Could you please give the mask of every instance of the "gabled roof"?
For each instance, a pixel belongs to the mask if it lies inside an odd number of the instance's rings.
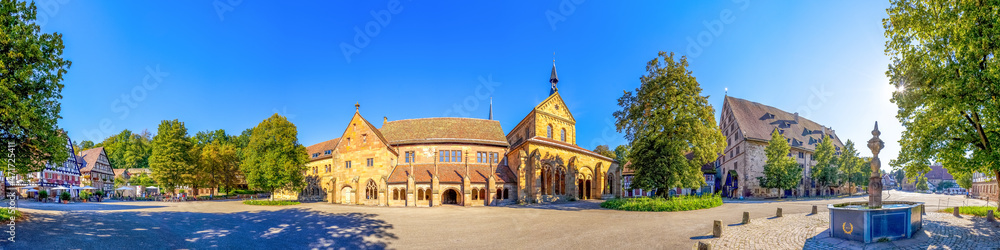
[[[329,158],[333,156],[333,154],[325,154],[325,151],[330,150],[334,150],[336,146],[340,139],[341,138],[337,138],[318,143],[307,147],[307,151],[310,161],[322,159]],[[313,155],[318,153],[320,155],[314,158]]]
[[[724,105],[730,109],[740,130],[748,140],[769,141],[772,133],[776,128],[784,130],[783,136],[789,140],[792,147],[811,151],[815,151],[816,146],[820,143],[821,135],[825,131],[827,135],[833,136],[833,146],[842,150],[843,143],[833,130],[803,117],[799,117],[797,113],[793,114],[774,107],[726,95]]]
[[[500,146],[509,146],[499,121],[471,118],[422,118],[420,119],[411,119],[386,122],[380,130],[391,145],[422,143],[465,143],[484,144]]]
[[[100,155],[105,154],[102,146],[96,148],[89,149],[81,152],[82,158],[83,156],[84,163],[83,167],[80,169],[81,173],[87,171],[93,171],[94,167],[98,161]]]
[[[398,155],[398,152],[394,151],[396,150],[390,146],[391,144],[386,139],[381,132],[361,115],[359,111],[356,110],[355,116],[361,119],[367,127],[385,144],[388,150],[394,154]],[[345,134],[351,127],[349,123],[341,134]],[[339,139],[333,144],[333,148],[338,148],[340,140]],[[360,107],[357,104],[356,107]],[[351,119],[353,121],[353,115]]]
[[[926,178],[930,180],[932,179],[935,180],[954,180],[953,176],[940,164],[934,164],[930,166],[931,170],[930,172],[926,174]]]
[[[573,122],[575,125],[575,119],[571,112],[557,91],[549,96],[544,100],[537,105],[535,107],[533,111],[536,110],[540,110],[543,105],[549,102],[553,102],[557,101],[562,106],[565,111],[569,116],[569,120]]]

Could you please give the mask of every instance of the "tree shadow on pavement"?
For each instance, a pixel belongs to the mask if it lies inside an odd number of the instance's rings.
[[[541,209],[550,210],[571,211],[594,210],[609,210],[604,208],[600,207],[600,203],[604,201],[597,200],[595,201],[589,200],[582,200],[578,201],[566,202],[549,203],[541,204],[519,205],[514,205],[508,206],[512,208],[525,209]]]
[[[69,249],[73,248],[92,249],[203,249],[207,248],[244,249],[385,249],[396,236],[389,232],[394,226],[376,218],[375,214],[355,213],[332,214],[302,209],[285,209],[276,211],[262,211],[231,213],[151,212],[133,212],[38,214],[28,221],[18,224],[16,243],[4,242],[1,246],[13,249]]]

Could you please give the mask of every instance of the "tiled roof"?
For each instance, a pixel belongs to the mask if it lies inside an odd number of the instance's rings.
[[[323,159],[332,157],[334,154],[325,154],[325,150],[334,150],[340,138],[336,138],[334,139],[318,143],[307,147],[308,156],[310,161],[315,160]],[[320,155],[317,158],[312,156],[317,153]]]
[[[437,169],[439,176],[439,182],[444,183],[458,183],[462,182],[466,171],[466,166],[463,164],[438,164]],[[414,181],[418,183],[429,183],[435,170],[434,164],[428,164],[413,164],[414,177]],[[477,164],[468,166],[471,183],[487,183],[490,167]],[[405,183],[410,170],[410,165],[397,165],[387,180],[388,183]],[[513,173],[505,166],[494,166],[494,175],[497,183],[512,183],[516,182]]]
[[[115,177],[119,177],[120,176],[127,171],[123,168],[115,168],[117,169],[113,169],[114,175]]]
[[[772,131],[776,128],[784,130],[783,136],[790,140],[790,147],[814,151],[824,130],[824,126],[795,114],[786,112],[780,109],[743,99],[727,96],[725,100],[731,110],[740,130],[747,139],[754,139],[764,141],[770,141]],[[831,128],[825,128],[827,134],[833,136],[833,145],[837,148],[843,148],[843,143]]]
[[[930,180],[951,180],[955,179],[953,177],[942,165],[938,164],[934,164],[930,166],[931,170],[930,172],[926,174],[926,178]]]
[[[98,161],[99,157],[103,151],[103,147],[94,148],[82,151],[81,154],[83,158],[85,165],[79,170],[82,172],[88,171],[92,171],[94,167]]]
[[[503,146],[509,146],[499,121],[470,118],[422,118],[420,119],[411,119],[386,122],[380,130],[390,144],[394,145],[420,143],[452,143],[456,142],[484,144]]]
[[[537,143],[539,142],[548,144],[562,147],[562,148],[571,150],[586,154],[590,156],[614,162],[614,159],[609,158],[605,156],[592,151],[581,147],[577,145],[548,138],[540,136],[535,136],[527,141],[533,141]]]

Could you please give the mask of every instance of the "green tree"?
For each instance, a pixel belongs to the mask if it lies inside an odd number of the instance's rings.
[[[939,191],[945,191],[945,190],[956,186],[956,183],[954,182],[943,181],[936,186],[936,190]]]
[[[145,173],[144,173],[134,176],[133,175],[129,181],[131,185],[137,185],[147,187],[156,185],[156,183],[153,179],[152,177]]]
[[[87,140],[84,140],[79,142],[80,151],[82,151],[94,148],[96,147],[95,143],[91,141]]]
[[[896,169],[894,172],[893,177],[900,188],[902,188],[903,184],[905,184],[905,179],[906,181],[905,175],[906,177],[905,170],[903,169]]]
[[[0,138],[3,138],[4,148],[8,148],[8,143],[12,143],[15,174],[22,174],[39,171],[44,168],[45,162],[63,162],[69,157],[66,148],[67,139],[57,124],[61,110],[60,104],[63,76],[67,72],[72,63],[62,57],[64,47],[61,33],[41,33],[40,28],[36,21],[37,9],[33,2],[9,0],[0,0],[0,45],[0,105]]]
[[[614,112],[618,132],[624,132],[631,150],[628,157],[632,162],[631,168],[636,172],[631,187],[656,191],[666,197],[666,189],[675,187],[697,188],[705,184],[700,167],[716,159],[725,147],[725,139],[714,119],[714,109],[708,102],[708,97],[701,94],[702,90],[691,71],[687,70],[688,64],[685,56],[676,61],[673,53],[660,52],[658,57],[648,62],[646,67],[647,75],[640,77],[641,86],[633,92],[626,91],[618,101],[621,110]],[[689,153],[694,154],[690,160],[684,156]]]
[[[157,135],[152,139],[152,152],[149,158],[149,163],[150,169],[156,182],[161,184],[167,190],[172,192],[179,186],[184,185],[189,183],[194,173],[194,161],[190,155],[193,146],[191,142],[187,137],[187,130],[182,122],[175,120],[171,121],[163,120],[159,126]]]
[[[962,188],[967,190],[971,189],[973,182],[971,173],[955,173],[957,174],[953,175],[955,179],[958,186]]]
[[[119,168],[148,168],[148,161],[152,152],[149,141],[140,134],[136,134],[127,129],[114,136],[109,137],[101,143],[108,155],[108,158],[112,165]]]
[[[225,131],[220,129],[213,131],[199,132],[192,138],[194,142],[196,150],[197,165],[196,169],[197,175],[195,179],[199,185],[205,185],[213,187],[213,191],[223,187],[231,189],[237,184],[240,168],[240,159],[238,155],[235,140],[237,137],[226,135]]]
[[[859,157],[859,153],[854,142],[852,140],[848,140],[845,144],[844,149],[838,161],[841,172],[843,175],[842,180],[853,187],[865,186],[868,183],[870,175],[870,169],[864,165],[864,160]]]
[[[830,187],[828,186],[839,184],[840,174],[839,170],[836,165],[837,158],[835,154],[835,150],[832,142],[833,140],[831,136],[824,135],[819,145],[817,145],[815,152],[816,165],[812,167],[811,177],[820,187]]]
[[[611,151],[608,145],[598,145],[594,150],[594,152],[612,159],[616,159],[617,158],[614,151]]]
[[[265,190],[272,193],[272,200],[274,190],[284,188],[298,190],[304,183],[303,173],[305,169],[305,164],[308,160],[306,148],[297,141],[297,130],[295,125],[282,116],[275,114],[253,128],[245,152],[245,160],[240,167],[245,176],[248,186],[253,189]]]
[[[924,175],[925,174],[920,174],[916,179],[916,183],[915,188],[920,191],[924,191],[929,190],[927,179]]]
[[[887,39],[885,52],[891,62],[886,73],[897,90],[893,94],[892,100],[898,107],[897,117],[906,129],[900,139],[901,151],[893,166],[907,168],[907,173],[928,172],[927,166],[932,161],[942,162],[950,173],[988,172],[1000,179],[1000,98],[1000,62],[997,57],[1000,49],[1000,20],[997,16],[1000,6],[996,1],[931,1],[917,2],[902,0],[892,0],[887,12],[888,16],[883,22]]]
[[[802,168],[796,163],[795,159],[789,156],[790,147],[786,138],[779,133],[778,129],[774,129],[771,135],[771,139],[765,149],[766,161],[764,167],[764,177],[758,177],[761,187],[768,188],[777,188],[783,190],[793,189],[797,187],[802,177]]]
[[[614,152],[616,157],[615,158],[619,165],[624,166],[628,161],[627,156],[628,158],[629,151],[630,151],[627,145],[620,145],[615,148]]]

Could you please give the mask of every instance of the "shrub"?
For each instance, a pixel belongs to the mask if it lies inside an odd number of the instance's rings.
[[[60,199],[63,200],[68,200],[72,197],[71,196],[69,192],[62,192],[60,195]]]
[[[997,207],[987,206],[964,206],[960,208],[959,213],[962,214],[972,215],[980,217],[984,217],[987,215],[987,211],[992,210],[994,211],[994,217],[1000,218],[1000,211],[997,211]],[[941,211],[948,213],[953,213],[954,208],[947,208]]]
[[[300,202],[294,201],[283,201],[255,200],[246,200],[242,203],[248,205],[255,205],[276,206],[292,205],[296,205],[300,204]]]
[[[92,194],[91,192],[87,190],[84,190],[79,193],[80,198],[85,200],[89,199]]]
[[[104,193],[102,190],[98,190],[94,192],[94,196],[95,195],[99,197],[103,197]]]
[[[666,211],[683,211],[703,209],[715,207],[722,205],[723,203],[720,195],[716,194],[714,195],[692,196],[680,196],[669,199],[644,197],[636,198],[618,198],[609,200],[601,203],[601,207],[611,209],[630,211],[653,211],[657,212]]]
[[[48,198],[48,192],[45,190],[40,190],[39,192],[38,190],[38,195],[40,199],[44,199]]]
[[[10,220],[22,217],[23,215],[20,211],[6,208],[0,208],[0,220],[6,221],[10,221]]]

